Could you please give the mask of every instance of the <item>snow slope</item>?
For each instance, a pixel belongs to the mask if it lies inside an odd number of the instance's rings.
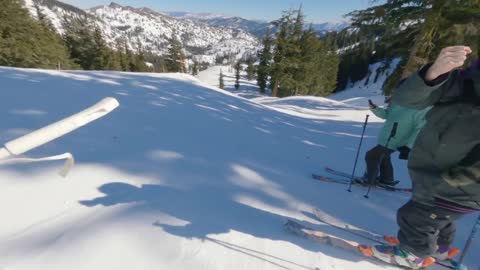
[[[307,118],[287,114],[210,86],[188,75],[176,74],[138,74],[115,72],[73,72],[26,69],[0,68],[0,141],[5,142],[85,108],[107,96],[114,96],[122,105],[110,115],[29,153],[33,157],[72,151],[78,163],[67,179],[55,175],[61,164],[55,162],[0,167],[0,209],[3,221],[0,225],[0,269],[189,269],[356,269],[360,270],[397,269],[376,264],[341,250],[316,244],[283,231],[282,223],[288,217],[352,240],[358,239],[317,222],[312,217],[312,208],[317,207],[327,214],[354,225],[389,234],[396,233],[395,210],[408,200],[408,195],[375,191],[369,201],[363,198],[364,190],[354,189],[353,193],[346,192],[344,186],[315,182],[308,176],[313,172],[318,172],[326,165],[350,171],[361,132],[362,120],[367,111],[356,107],[348,109],[356,113],[345,113],[346,103],[320,99],[321,108],[311,108],[320,116]],[[475,219],[471,215],[459,222],[457,245],[463,245]],[[379,122],[372,122],[368,129],[363,150],[374,145]],[[480,241],[475,240],[466,261],[470,267],[480,266],[474,252],[480,249]],[[401,176],[406,176],[405,163],[396,162],[395,167]]]

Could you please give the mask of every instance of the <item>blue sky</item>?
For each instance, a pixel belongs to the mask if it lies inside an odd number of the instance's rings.
[[[303,3],[303,10],[307,17],[307,22],[311,22],[315,23],[322,22],[336,22],[342,20],[343,15],[355,9],[362,9],[369,6],[369,0],[234,0],[232,1],[220,0],[126,0],[117,0],[114,2],[124,5],[129,5],[135,7],[148,7],[158,11],[177,11],[217,13],[221,14],[239,16],[250,19],[269,20],[278,19],[281,15],[283,10],[287,10],[291,8],[296,8]],[[96,0],[59,0],[81,8],[88,8],[99,5],[107,5],[112,1]]]

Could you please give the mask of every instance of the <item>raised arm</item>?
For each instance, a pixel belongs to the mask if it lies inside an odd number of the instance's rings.
[[[427,65],[412,75],[401,84],[399,86],[395,91],[392,99],[393,103],[403,106],[418,109],[424,109],[436,103],[442,97],[442,86],[450,79],[452,71],[464,65],[467,57],[472,51],[469,47],[463,46],[452,46],[443,49],[436,60],[432,65]]]

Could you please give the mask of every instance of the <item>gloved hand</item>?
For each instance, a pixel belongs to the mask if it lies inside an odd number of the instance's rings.
[[[400,146],[402,147],[398,147],[397,149],[400,153],[399,155],[399,159],[406,160],[408,160],[409,154],[411,149],[407,146]]]
[[[451,72],[451,71],[464,65],[468,55],[472,53],[472,48],[465,46],[450,46],[452,47],[447,47],[443,49],[434,63],[428,70],[425,77],[425,81],[432,81],[434,80],[443,74]]]

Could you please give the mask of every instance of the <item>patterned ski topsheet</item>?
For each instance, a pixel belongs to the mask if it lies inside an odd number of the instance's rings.
[[[367,260],[377,264],[383,265],[387,265],[392,267],[396,267],[400,269],[409,269],[400,266],[389,264],[379,260],[374,257],[367,256],[360,251],[359,247],[368,247],[366,246],[354,241],[344,239],[340,237],[307,227],[295,221],[291,220],[287,220],[284,225],[284,228],[288,231],[297,235],[314,241],[320,244],[332,246],[332,247],[341,249],[365,258]]]
[[[332,217],[318,209],[316,207],[311,211],[315,219],[323,223],[343,231],[347,232],[351,234],[374,242],[378,244],[389,244],[385,239],[384,241],[385,235],[383,235],[354,226],[350,225]],[[467,268],[455,261],[438,261],[434,263],[448,269],[463,270],[467,270]]]
[[[373,257],[367,256],[359,250],[359,247],[368,247],[368,245],[364,245],[359,243],[355,241],[343,239],[342,237],[337,236],[318,230],[310,228],[304,225],[292,220],[288,219],[284,224],[284,228],[288,231],[297,235],[314,241],[320,244],[328,245],[336,248],[340,248],[344,250],[357,255],[365,258],[370,261],[383,265],[387,265],[392,267],[396,267],[400,269],[406,269],[411,270],[411,268],[404,267],[402,266],[389,264]],[[452,265],[448,265],[447,263],[439,262],[434,263],[439,267],[444,269],[461,270],[467,270],[464,268],[458,268]],[[354,235],[359,236],[374,242],[379,243],[386,243],[383,241],[378,241],[377,239],[363,236],[360,234],[353,233]],[[332,225],[332,226],[337,228],[342,229],[342,228]],[[348,231],[348,228],[343,230]],[[432,268],[435,269],[440,269],[438,268]]]

